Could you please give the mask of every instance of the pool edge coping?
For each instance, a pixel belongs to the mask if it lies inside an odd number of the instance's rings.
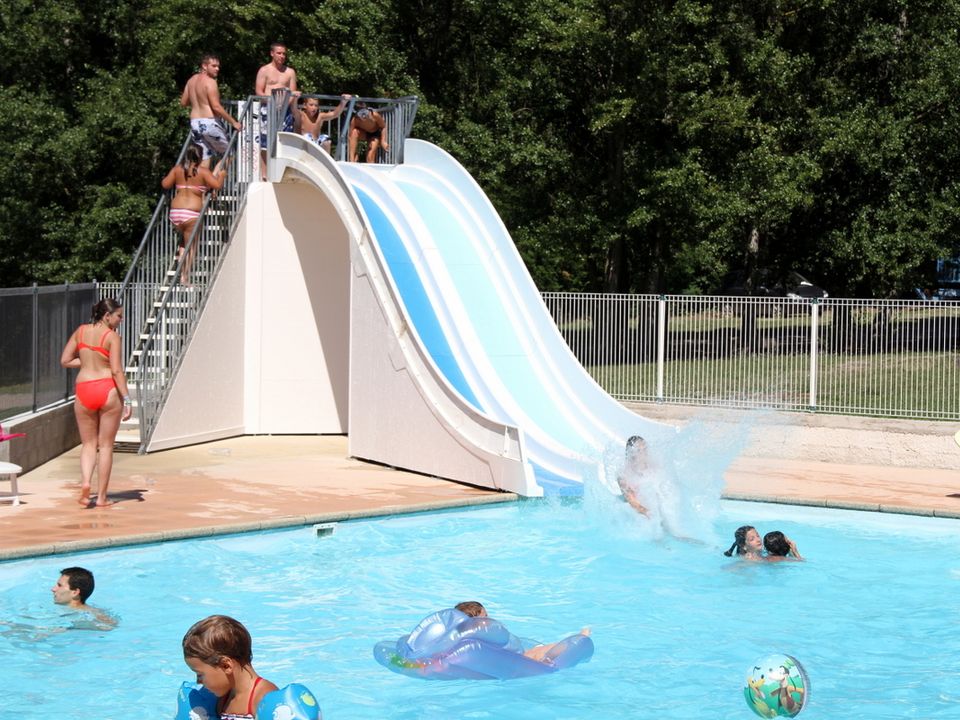
[[[328,523],[514,502],[528,499],[512,493],[504,492],[474,497],[432,501],[407,505],[391,505],[347,511],[334,511],[304,515],[287,515],[260,521],[252,521],[174,529],[140,534],[67,541],[0,550],[0,562],[58,555],[110,548],[118,548],[191,539],[300,527],[324,523]],[[960,519],[960,511],[869,502],[855,502],[822,498],[802,498],[750,493],[729,492],[720,495],[723,500],[814,507],[954,519]]]
[[[876,502],[858,502],[821,497],[808,498],[750,493],[729,492],[721,494],[721,499],[725,500],[826,508],[831,509],[898,514],[916,516],[935,517],[947,519],[960,519],[960,510],[937,509],[933,507],[911,506],[891,504]]]
[[[260,521],[250,521],[185,528],[176,528],[158,532],[47,543],[0,550],[0,562],[58,555],[110,548],[119,548],[183,540],[307,526],[319,524],[468,507],[516,502],[523,499],[514,493],[501,492],[471,497],[431,501],[406,505],[389,505],[355,510],[335,511],[305,515],[286,515]]]

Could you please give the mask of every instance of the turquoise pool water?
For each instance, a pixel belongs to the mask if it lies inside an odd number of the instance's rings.
[[[11,562],[0,565],[0,654],[5,660],[8,691],[0,716],[28,720],[51,717],[90,720],[173,717],[179,683],[192,679],[179,654],[182,635],[194,621],[213,612],[234,615],[252,630],[256,670],[281,686],[299,680],[317,693],[326,719],[595,718],[751,718],[740,689],[752,661],[771,652],[787,652],[804,663],[813,689],[802,719],[960,718],[960,552],[960,522],[744,503],[723,503],[716,530],[725,541],[741,523],[786,531],[810,560],[803,563],[755,564],[727,560],[717,546],[650,537],[622,502],[588,497],[577,502],[527,502],[491,508],[339,524],[331,537],[317,538],[310,528]],[[420,682],[388,672],[372,659],[374,643],[408,632],[425,614],[463,599],[479,599],[518,636],[549,641],[591,626],[597,650],[591,662],[554,675],[506,682]],[[74,619],[52,605],[49,590],[62,568],[76,563],[94,570],[98,584],[91,603],[120,617],[116,630],[69,629]]]

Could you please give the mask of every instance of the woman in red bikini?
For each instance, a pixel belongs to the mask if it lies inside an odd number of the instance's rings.
[[[218,698],[216,711],[220,720],[255,720],[257,708],[265,695],[278,689],[275,684],[259,676],[252,666],[252,639],[244,625],[230,617],[222,615],[212,615],[194,624],[188,631],[182,641],[184,661],[196,675],[197,681]]]
[[[164,190],[176,190],[170,204],[169,218],[171,223],[180,235],[178,255],[187,247],[203,206],[204,195],[207,191],[220,189],[224,182],[222,165],[218,165],[212,172],[201,165],[202,153],[200,146],[191,143],[186,150],[183,163],[174,166],[162,180],[161,185]],[[189,277],[199,238],[196,238],[190,247],[181,267],[181,285],[189,287]]]
[[[126,420],[133,414],[122,363],[121,341],[116,329],[123,319],[123,309],[115,299],[104,299],[94,306],[92,322],[80,326],[70,337],[63,350],[61,361],[62,367],[79,369],[76,384],[75,414],[81,438],[81,469],[82,483],[79,504],[89,508],[93,470],[97,466],[99,483],[96,506],[105,507],[113,503],[106,497],[112,468],[114,443],[121,420]]]

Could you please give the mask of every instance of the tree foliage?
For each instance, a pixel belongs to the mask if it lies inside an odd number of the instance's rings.
[[[760,267],[808,273],[835,295],[893,296],[922,281],[933,258],[957,251],[960,143],[960,0],[757,0],[748,3],[731,0],[426,0],[230,1],[203,6],[203,22],[191,22],[199,7],[184,0],[7,0],[0,11],[0,109],[8,120],[8,142],[0,162],[0,243],[0,285],[120,278],[142,234],[159,192],[158,181],[178,151],[187,124],[178,94],[202,50],[213,49],[222,56],[221,89],[225,98],[246,96],[274,38],[287,43],[303,89],[315,92],[421,96],[415,135],[437,142],[463,162],[493,199],[541,289],[701,293],[716,290],[727,273]]]

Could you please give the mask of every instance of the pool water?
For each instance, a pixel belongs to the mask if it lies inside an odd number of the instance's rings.
[[[7,692],[0,716],[28,720],[51,717],[96,720],[173,717],[179,683],[192,678],[180,655],[180,640],[190,624],[211,613],[228,613],[245,623],[253,634],[255,669],[280,686],[301,681],[317,694],[326,719],[570,718],[743,719],[753,717],[741,694],[745,675],[755,659],[777,651],[795,656],[811,679],[811,697],[801,717],[853,720],[960,717],[960,521],[741,503],[724,503],[715,527],[727,545],[737,525],[752,523],[762,532],[779,528],[796,541],[806,563],[749,563],[726,559],[716,545],[654,537],[622,501],[590,497],[577,501],[531,501],[482,509],[340,523],[332,536],[317,537],[312,528],[162,544],[0,564],[0,657],[5,658]],[[426,614],[464,599],[476,599],[520,637],[550,642],[590,625],[597,650],[591,662],[552,675],[513,681],[422,681],[393,674],[373,661],[373,644],[408,632]],[[90,602],[120,618],[116,630],[67,629],[77,619],[52,604],[49,590],[63,567],[81,565],[94,570],[98,586]]]

